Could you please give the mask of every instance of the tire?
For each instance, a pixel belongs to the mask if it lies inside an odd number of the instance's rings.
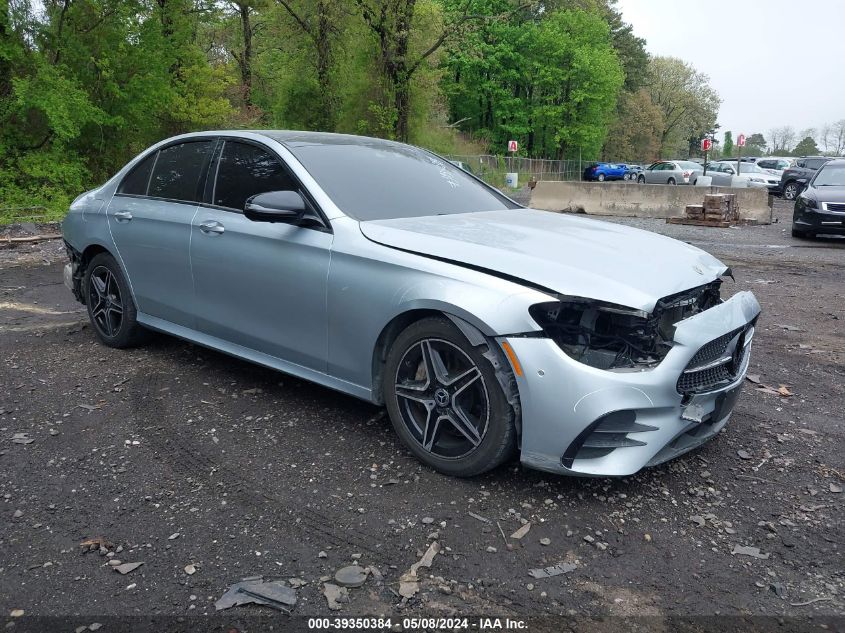
[[[497,346],[488,343],[474,348],[451,321],[444,317],[430,317],[412,324],[399,334],[387,353],[382,386],[389,416],[396,432],[407,448],[422,462],[443,474],[459,477],[471,477],[495,468],[510,458],[516,450],[516,415],[500,383],[501,373],[506,371],[505,384],[514,384],[510,368]],[[488,357],[493,352],[498,368]]]
[[[148,333],[137,321],[137,310],[134,304],[129,287],[119,266],[113,257],[107,253],[100,253],[89,262],[83,278],[83,288],[88,314],[93,329],[99,340],[105,345],[116,348],[126,348],[135,346],[143,342]]]
[[[670,177],[667,182],[668,185],[676,185],[676,180],[672,177]]]
[[[638,185],[639,184],[645,184],[646,180],[644,175],[639,175],[637,178]]]
[[[800,189],[797,183],[793,181],[789,181],[784,185],[783,190],[783,198],[790,201],[795,200],[800,192]]]
[[[605,175],[601,173],[597,176],[598,183],[599,182],[604,182],[605,180]]]

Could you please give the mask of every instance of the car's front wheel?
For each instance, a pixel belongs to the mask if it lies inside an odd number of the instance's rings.
[[[137,312],[127,283],[119,266],[113,257],[107,253],[102,253],[95,256],[88,264],[83,281],[87,308],[90,321],[99,340],[107,346],[118,348],[131,347],[142,342],[147,332],[137,321]]]
[[[645,184],[646,180],[644,175],[639,175],[637,179],[637,182],[640,184]]]
[[[472,346],[460,331],[446,317],[432,317],[413,323],[401,333],[388,351],[382,385],[388,412],[395,430],[403,442],[418,459],[444,474],[461,477],[474,476],[496,467],[508,459],[516,449],[515,413],[501,385],[509,384],[513,379],[498,349],[487,344]]]
[[[795,200],[799,193],[799,185],[795,182],[788,182],[783,188],[783,197],[787,200]]]

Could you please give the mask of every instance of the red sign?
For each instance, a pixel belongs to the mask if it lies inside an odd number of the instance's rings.
[[[744,134],[740,134],[737,139],[737,146],[741,147],[745,146],[746,142],[746,137]]]
[[[518,144],[516,140],[510,140],[508,143],[508,152],[517,152],[518,150]]]
[[[703,138],[701,142],[701,150],[705,152],[709,151],[711,149],[712,143],[711,139],[707,138]]]

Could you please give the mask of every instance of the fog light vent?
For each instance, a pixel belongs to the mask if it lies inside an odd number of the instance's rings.
[[[564,467],[570,468],[575,459],[593,459],[605,456],[618,448],[644,446],[645,442],[628,437],[628,433],[637,433],[655,431],[658,427],[642,424],[636,422],[636,413],[632,410],[624,410],[610,413],[598,419],[577,437],[567,449],[561,461]]]

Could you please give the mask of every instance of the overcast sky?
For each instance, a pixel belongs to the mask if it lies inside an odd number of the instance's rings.
[[[648,53],[681,58],[709,76],[722,101],[718,120],[721,132],[731,129],[735,140],[739,133],[751,134],[760,131],[768,140],[770,128],[790,125],[798,132],[809,127],[820,128],[824,124],[845,118],[845,0],[618,0],[624,20],[633,26],[635,34],[646,39]]]

